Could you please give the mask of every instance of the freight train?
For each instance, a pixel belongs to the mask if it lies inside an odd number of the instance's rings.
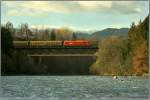
[[[46,47],[90,47],[95,46],[91,41],[87,40],[66,40],[64,41],[13,41],[13,43],[14,47],[19,48],[25,48],[30,47],[31,48]]]

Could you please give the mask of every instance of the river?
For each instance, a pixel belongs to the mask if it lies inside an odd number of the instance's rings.
[[[118,100],[116,99],[121,100],[118,98],[126,98],[123,100],[130,100],[128,99],[134,100],[132,99],[138,100],[138,98],[140,98],[139,100],[144,99],[144,100],[148,99],[148,78],[144,77],[137,77],[133,76],[121,77],[121,76],[114,80],[112,77],[108,76],[1,76],[1,87],[0,100],[102,100]]]

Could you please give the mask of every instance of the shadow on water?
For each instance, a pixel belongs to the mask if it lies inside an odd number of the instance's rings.
[[[46,70],[40,74],[51,75],[87,75],[91,74],[89,72],[89,67],[95,62],[96,58],[91,56],[56,56],[58,57],[54,56],[46,56],[44,57],[32,57],[32,58],[34,61],[38,66],[43,66],[40,68],[44,68],[42,69],[38,69],[41,70]]]

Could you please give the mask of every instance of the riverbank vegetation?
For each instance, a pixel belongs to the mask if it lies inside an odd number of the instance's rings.
[[[148,39],[149,33],[148,35],[149,29],[148,31],[149,23],[148,25],[149,19],[148,15],[143,22],[140,21],[138,25],[135,25],[133,22],[130,29],[128,33],[128,38],[126,39],[124,39],[120,37],[114,36],[108,37],[100,41],[99,45],[99,49],[100,48],[96,54],[98,56],[97,60],[90,68],[90,72],[96,75],[141,75],[148,74]]]

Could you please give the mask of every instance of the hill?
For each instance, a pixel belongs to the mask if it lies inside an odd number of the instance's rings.
[[[90,34],[83,32],[76,32],[77,39],[88,39],[90,36]]]
[[[91,34],[90,38],[93,39],[99,39],[104,38],[115,35],[116,36],[127,37],[129,29],[130,28],[119,28],[121,29],[113,28],[106,28],[106,29],[99,31],[95,32],[92,34]]]

